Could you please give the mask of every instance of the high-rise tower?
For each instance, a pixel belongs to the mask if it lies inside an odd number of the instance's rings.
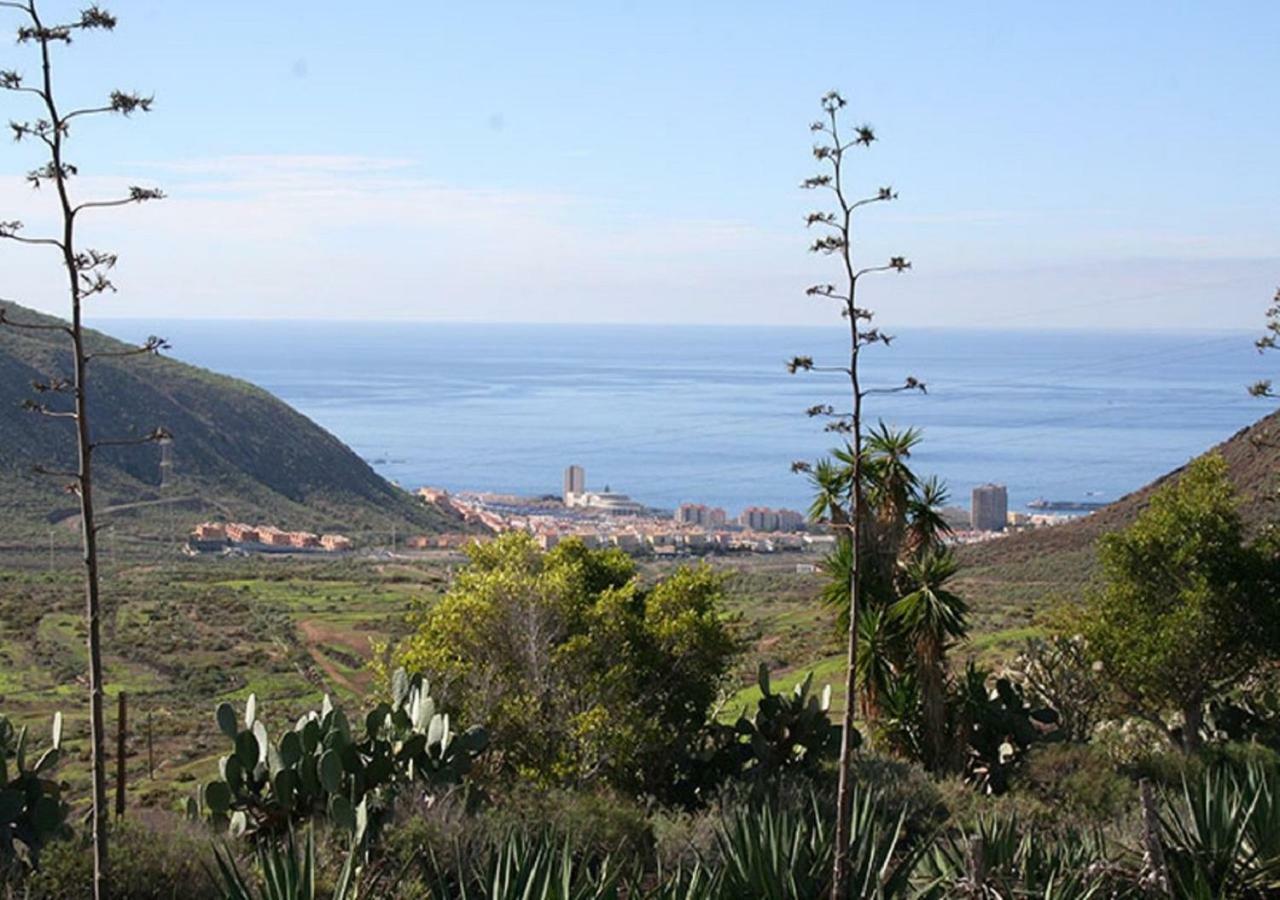
[[[564,471],[563,498],[566,505],[570,505],[570,495],[579,495],[585,493],[585,471],[583,467],[578,465],[570,465]]]
[[[1004,530],[1007,518],[1007,490],[1003,484],[986,484],[973,488],[970,520],[972,528],[977,531],[999,532]]]

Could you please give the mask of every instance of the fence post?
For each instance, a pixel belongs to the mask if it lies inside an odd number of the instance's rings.
[[[1139,783],[1142,813],[1144,856],[1143,862],[1144,874],[1149,881],[1152,893],[1160,897],[1170,897],[1169,879],[1160,838],[1160,828],[1152,786],[1149,779],[1143,777]]]
[[[986,850],[985,841],[980,833],[969,841],[966,848],[967,852],[966,866],[968,870],[967,874],[972,888],[976,895],[982,895],[987,881]]]
[[[117,817],[124,817],[126,794],[126,744],[127,722],[127,694],[122,690],[118,695],[117,740],[116,754],[117,760],[115,813]]]

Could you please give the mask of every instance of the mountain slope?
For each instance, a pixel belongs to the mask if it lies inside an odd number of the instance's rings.
[[[963,567],[957,584],[974,605],[979,632],[995,632],[1028,623],[1032,617],[1057,600],[1078,598],[1095,573],[1095,544],[1100,535],[1129,526],[1149,501],[1152,492],[1183,471],[1180,467],[1146,486],[1089,515],[1071,523],[1040,530],[1012,534],[1005,538],[961,547],[957,553]],[[1280,509],[1275,502],[1280,484],[1280,412],[1274,412],[1211,449],[1223,455],[1238,493],[1242,517],[1252,528],[1280,517]]]
[[[371,467],[335,437],[265,391],[250,384],[163,357],[100,358],[90,362],[90,420],[97,438],[129,437],[163,426],[174,438],[167,451],[156,445],[103,449],[95,455],[98,502],[124,530],[172,541],[202,517],[268,521],[285,528],[346,532],[433,531],[448,527],[441,515],[377,475]],[[37,462],[52,468],[74,468],[74,440],[69,421],[45,418],[20,409],[23,401],[33,396],[31,382],[70,377],[70,353],[66,334],[0,327],[0,506],[0,537],[22,543],[46,532],[50,525],[75,516],[75,500],[62,492],[60,482],[31,472]],[[50,323],[57,320],[12,304],[6,305],[12,321]],[[120,351],[128,346],[94,331],[89,340],[91,351]],[[54,394],[50,407],[67,406],[68,398]]]

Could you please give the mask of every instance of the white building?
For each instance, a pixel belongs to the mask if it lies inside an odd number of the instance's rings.
[[[573,493],[566,495],[565,502],[566,506],[592,510],[607,514],[624,515],[638,515],[644,511],[643,505],[631,499],[628,495],[610,491],[594,492]]]

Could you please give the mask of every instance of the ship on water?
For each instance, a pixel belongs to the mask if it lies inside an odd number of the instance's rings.
[[[1107,506],[1108,502],[1098,501],[1069,501],[1057,500],[1051,501],[1041,497],[1026,503],[1027,508],[1036,510],[1047,511],[1074,512],[1090,512]]]

